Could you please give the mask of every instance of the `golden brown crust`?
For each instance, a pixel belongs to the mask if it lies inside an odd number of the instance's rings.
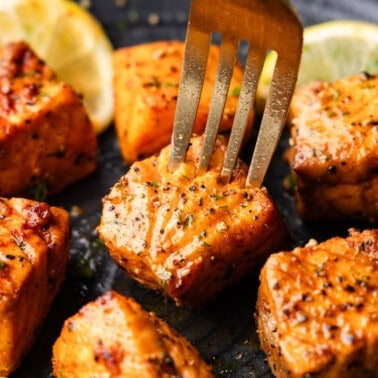
[[[374,222],[378,221],[378,140],[378,75],[359,74],[331,83],[317,82],[297,90],[292,100],[289,118],[291,129],[292,146],[288,154],[289,162],[296,180],[296,196],[299,213],[303,218],[313,220],[321,218],[336,219],[354,219]]]
[[[374,229],[361,232],[351,229],[348,238],[335,237],[319,244],[313,241],[303,248],[298,247],[291,252],[282,252],[271,255],[261,271],[256,316],[261,347],[266,354],[270,366],[276,377],[300,378],[308,376],[334,378],[376,377],[378,366],[378,230]]]
[[[115,125],[122,154],[126,162],[130,163],[152,155],[170,143],[177,98],[178,87],[181,70],[181,62],[183,57],[184,43],[179,41],[159,41],[118,49],[114,54]],[[209,61],[203,90],[194,127],[194,133],[201,134],[205,127],[217,66],[219,51],[218,47],[212,46],[210,50]],[[220,130],[230,130],[238,101],[238,94],[242,80],[242,69],[236,65],[230,87],[230,94],[227,100],[223,117],[221,121]],[[248,136],[251,130],[253,116],[251,113],[247,132]]]
[[[96,161],[97,141],[95,132],[84,108],[80,97],[71,87],[56,79],[53,73],[33,52],[24,42],[10,44],[0,48],[0,160],[0,195],[8,196],[21,195],[30,195],[37,186],[43,186],[49,194],[57,193],[70,184],[86,176],[96,168]]]
[[[34,342],[39,328],[63,280],[69,251],[69,220],[68,213],[60,208],[50,207],[45,203],[40,203],[18,198],[6,199],[0,197],[0,317],[1,321],[0,334],[0,375],[5,376],[11,373],[19,364],[22,358]]]
[[[70,378],[76,377],[87,378],[96,376],[107,377],[126,377],[167,378],[171,377],[196,378],[212,378],[211,368],[201,358],[197,350],[184,338],[176,332],[154,314],[146,312],[140,305],[131,298],[124,297],[114,291],[109,291],[93,302],[88,303],[76,314],[66,320],[60,335],[53,346],[53,372],[55,377]]]
[[[198,161],[202,143],[202,137],[193,137],[186,161],[181,167],[173,172],[168,167],[170,147],[163,149],[159,155],[133,164],[127,174],[120,179],[103,201],[103,209],[99,233],[116,262],[127,270],[128,274],[146,286],[163,292],[175,300],[177,304],[195,305],[212,298],[222,289],[257,268],[269,253],[281,247],[287,238],[286,229],[280,216],[265,189],[244,187],[248,166],[239,160],[232,181],[228,184],[224,185],[219,182],[220,171],[227,142],[222,137],[218,139],[209,170],[202,175],[196,176],[195,168]]]

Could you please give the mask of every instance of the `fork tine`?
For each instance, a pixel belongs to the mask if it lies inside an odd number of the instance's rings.
[[[173,131],[171,141],[171,147],[170,166],[173,168],[184,161],[189,142],[191,136],[201,94],[206,68],[211,39],[211,33],[202,33],[194,29],[188,28],[185,45],[181,76],[179,87]]]
[[[186,39],[184,56],[171,144],[170,167],[175,168],[184,161],[191,137],[201,95],[211,41],[211,34],[217,30],[224,38],[220,64],[218,68],[215,90],[212,97],[205,137],[205,141],[200,161],[199,172],[207,168],[224,107],[233,65],[230,60],[237,42],[233,45],[224,42],[244,40],[253,44],[248,54],[238,104],[233,123],[220,177],[224,183],[229,182],[239,153],[252,106],[255,100],[256,90],[268,47],[283,55],[282,64],[277,61],[271,86],[246,184],[260,186],[280,136],[296,81],[302,44],[302,27],[298,18],[288,0],[192,0]],[[220,13],[224,18],[216,17]]]
[[[291,65],[281,60],[279,54],[278,56],[270,87],[268,96],[252,158],[246,182],[246,186],[261,186],[272,157],[277,145],[284,126],[291,97],[295,87],[297,74],[295,65]]]
[[[238,104],[231,131],[230,137],[223,164],[221,175],[221,180],[225,183],[229,182],[234,168],[237,157],[239,153],[247,124],[250,111],[254,102],[257,85],[265,58],[267,52],[260,49],[255,50],[251,49],[247,58]]]
[[[215,81],[215,86],[211,100],[207,122],[204,134],[204,139],[200,156],[198,170],[198,174],[202,174],[207,170],[213,150],[221,119],[228,94],[228,92],[238,49],[238,42],[234,40],[229,40],[225,37],[221,44],[217,75]]]

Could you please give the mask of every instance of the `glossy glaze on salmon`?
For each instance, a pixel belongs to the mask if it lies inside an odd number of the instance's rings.
[[[97,140],[95,132],[82,103],[81,97],[68,85],[57,79],[54,74],[38,56],[23,42],[9,44],[0,48],[0,195],[7,196],[19,195],[38,198],[37,192],[42,192],[43,196],[59,192],[68,185],[75,182],[91,173],[96,167]]]
[[[378,74],[372,75],[361,73],[332,83],[316,82],[297,90],[292,100],[289,119],[292,145],[288,154],[289,161],[294,177],[296,185],[295,191],[299,215],[308,220],[325,219],[351,219],[373,222],[378,222]]]
[[[123,158],[128,164],[147,157],[158,152],[170,142],[176,106],[177,95],[184,49],[184,43],[180,41],[158,41],[117,49],[114,54],[114,83],[115,105],[115,126]],[[205,126],[218,63],[219,47],[211,46],[204,86],[193,131],[199,134],[203,132]],[[236,65],[230,87],[229,95],[226,104],[220,127],[224,131],[230,129],[236,109],[242,80],[243,72],[240,66]],[[253,118],[251,113],[246,138],[250,134]]]
[[[50,207],[45,203],[41,203],[19,198],[4,199],[0,197],[0,317],[1,321],[0,332],[0,376],[7,376],[17,367],[36,339],[37,332],[45,317],[64,277],[69,251],[69,216],[65,210],[54,207]]]
[[[161,291],[175,300],[177,304],[195,305],[210,299],[223,288],[256,269],[267,256],[281,246],[287,237],[286,229],[278,212],[265,189],[244,187],[248,167],[239,159],[232,181],[224,186],[218,181],[227,141],[222,136],[218,139],[209,169],[204,175],[196,176],[196,168],[202,143],[202,137],[193,137],[186,161],[179,169],[173,172],[168,167],[170,147],[163,149],[160,154],[133,164],[126,175],[121,178],[104,199],[101,223],[98,228],[99,234],[104,241],[115,261],[127,271],[129,275],[147,287]]]
[[[261,272],[257,306],[257,317],[258,331],[262,349],[267,355],[268,362],[275,376],[282,378],[322,377],[327,378],[376,378],[378,371],[378,228],[361,232],[351,228],[348,238],[335,237],[319,244],[312,240],[304,247],[298,247],[290,252],[286,251],[274,254],[269,257]]]
[[[202,360],[197,351],[189,342],[153,313],[145,311],[134,299],[123,296],[114,291],[109,291],[98,298],[94,301],[87,304],[77,313],[65,321],[63,328],[53,347],[53,373],[56,378],[125,377],[164,378],[213,378],[210,367]]]

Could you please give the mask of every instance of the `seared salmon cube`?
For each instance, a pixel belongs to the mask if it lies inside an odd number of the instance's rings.
[[[274,375],[281,378],[325,377],[360,378],[377,378],[378,366],[378,229],[359,231],[351,228],[347,237],[334,237],[321,243],[311,240],[306,246],[273,254],[269,257],[260,274],[256,317],[262,350],[266,353],[268,362]]]
[[[203,137],[192,137],[186,161],[179,169],[172,171],[169,167],[170,146],[163,149],[160,154],[133,164],[127,174],[119,180],[104,199],[101,221],[98,230],[115,261],[127,271],[129,275],[147,287],[164,292],[178,304],[197,305],[211,299],[224,288],[257,269],[270,253],[275,251],[287,241],[287,231],[282,219],[266,189],[245,187],[248,166],[239,159],[231,183],[222,184],[219,179],[227,142],[225,137],[218,138],[208,172],[196,176],[196,168],[199,158]]]
[[[97,140],[95,132],[79,95],[68,85],[56,78],[54,74],[38,56],[23,41],[0,47],[0,196],[24,196],[31,197],[38,188],[46,195],[58,193],[67,186],[85,177],[96,169]]]
[[[114,84],[115,106],[115,126],[123,158],[128,163],[145,158],[159,151],[170,143],[174,120],[184,47],[184,43],[179,41],[158,41],[117,49],[114,54]],[[213,45],[210,50],[204,85],[193,130],[194,133],[200,134],[204,131],[216,74],[219,55],[219,47]],[[243,71],[239,65],[235,65],[229,92],[220,126],[220,130],[224,132],[230,130],[236,110],[243,75]],[[253,120],[253,112],[251,112],[247,128],[246,140],[250,134]]]
[[[65,210],[55,207],[50,207],[46,203],[33,201],[21,198],[0,199],[0,316],[1,321],[0,334],[0,376],[7,376],[16,369],[25,355],[36,340],[37,333],[64,278],[69,252],[69,215]]]
[[[133,298],[126,297],[112,290],[107,292],[95,300],[86,304],[75,314],[66,320],[60,334],[53,347],[53,375],[58,378],[71,377],[143,377],[147,378],[170,377],[213,378],[210,367],[203,361],[198,352],[189,341],[179,334],[161,319],[157,317],[154,313],[145,311]]]
[[[306,220],[328,219],[339,220],[356,220],[374,223],[378,221],[378,74],[371,75],[363,73],[329,83],[325,82],[316,82],[296,90],[291,105],[289,118],[292,145],[287,155],[294,178],[297,207],[299,215]]]

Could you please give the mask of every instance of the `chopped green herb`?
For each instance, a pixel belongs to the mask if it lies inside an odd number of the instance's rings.
[[[105,222],[106,224],[111,225],[115,225],[126,226],[127,224],[123,222],[116,220],[111,220],[113,221],[109,221]]]
[[[143,84],[143,86],[148,87],[155,87],[159,88],[166,87],[178,87],[178,83],[168,82],[160,82],[158,78],[156,77],[152,77],[150,82],[147,82]]]
[[[294,192],[296,183],[295,182],[295,178],[293,174],[288,174],[284,179],[283,185],[285,189],[288,193],[293,194]]]
[[[199,240],[201,240],[205,237],[206,237],[207,234],[205,230],[203,230],[198,237]]]
[[[162,84],[161,82],[161,87],[178,87],[178,83],[167,82],[163,82]]]
[[[50,97],[47,93],[43,92],[39,92],[38,97],[39,98],[49,98]]]
[[[230,96],[234,96],[236,97],[240,96],[241,88],[239,87],[235,87],[231,89],[229,93]]]
[[[194,216],[191,214],[187,214],[184,222],[184,226],[188,226],[192,224],[194,221]]]
[[[172,273],[165,268],[160,266],[157,272],[157,276],[159,277],[160,281],[160,285],[164,288],[166,287],[167,281],[169,281],[171,279],[172,275]]]
[[[210,195],[211,199],[212,199],[217,201],[223,199],[224,197],[225,196],[221,196],[216,194],[212,194]]]
[[[332,98],[336,100],[337,99],[339,98],[340,94],[336,89],[332,88],[331,87],[331,92]]]
[[[16,245],[22,250],[24,250],[26,246],[26,245],[16,234],[12,232],[13,239]]]
[[[91,263],[89,258],[87,257],[81,257],[77,262],[77,271],[81,277],[91,279],[94,273],[91,267]]]
[[[203,241],[202,243],[201,241],[201,246],[204,247],[208,248],[212,246],[211,245],[205,241]]]
[[[32,194],[35,201],[39,201],[40,202],[45,200],[47,196],[48,192],[46,183],[42,182],[40,182],[32,188],[31,189],[31,194]]]
[[[105,245],[104,244],[104,243],[102,239],[98,238],[97,238],[93,240],[91,244],[93,248],[99,248]]]
[[[6,263],[2,261],[0,261],[0,270],[4,269],[6,267]]]
[[[147,185],[150,186],[154,187],[155,188],[159,188],[159,182],[158,184],[157,180],[154,180],[150,182],[147,182]]]
[[[203,239],[207,236],[207,232],[205,230],[203,231],[202,231],[198,237],[198,239],[201,243],[199,244],[203,247],[208,247],[212,246]]]

